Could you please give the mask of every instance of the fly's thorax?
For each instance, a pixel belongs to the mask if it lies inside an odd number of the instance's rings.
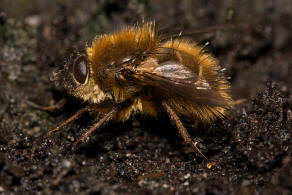
[[[91,69],[91,73],[92,83],[95,83],[104,94],[112,94],[113,99],[117,102],[121,102],[126,100],[132,98],[137,91],[141,88],[135,83],[128,80],[122,78],[121,71],[126,67],[135,67],[140,65],[142,61],[146,59],[147,57],[145,52],[137,49],[137,45],[132,45],[131,49],[124,50],[124,53],[119,53],[119,55],[115,57],[111,56],[100,56],[101,60],[100,58],[97,62],[93,52],[92,53],[93,48],[88,48],[87,52],[89,56],[90,63],[92,64]],[[107,48],[115,53],[116,47],[111,48]]]
[[[95,80],[99,84],[102,89],[107,90],[111,88],[116,85],[115,78],[115,73],[119,71],[123,66],[129,66],[127,65],[137,66],[143,58],[145,53],[150,53],[156,46],[159,41],[156,32],[154,23],[150,22],[150,23],[145,24],[141,27],[136,26],[132,27],[127,27],[122,30],[112,34],[107,34],[99,36],[92,42],[91,46],[87,48],[87,54],[92,66],[92,73]]]

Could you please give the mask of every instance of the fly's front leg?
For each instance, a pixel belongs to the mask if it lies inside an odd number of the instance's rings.
[[[115,114],[124,108],[130,105],[133,101],[130,99],[123,102],[113,105],[112,106],[111,110],[108,112],[97,122],[84,133],[81,136],[75,143],[74,141],[74,145],[76,145],[85,139],[89,136],[96,130],[100,128],[100,127],[108,122],[112,119]],[[106,106],[110,106],[110,103],[109,105]],[[93,107],[92,110],[94,109]]]
[[[113,107],[111,110],[111,111],[106,114],[97,122],[90,128],[84,133],[82,135],[73,145],[77,145],[78,143],[82,141],[86,138],[96,130],[98,129],[104,124],[111,120],[114,114],[118,111],[117,107]]]
[[[52,112],[60,109],[63,108],[66,103],[66,100],[64,99],[60,99],[62,100],[59,100],[56,104],[48,106],[41,106],[35,103],[28,100],[26,100],[25,99],[24,104],[26,104],[34,108],[39,109],[45,111],[50,111]]]

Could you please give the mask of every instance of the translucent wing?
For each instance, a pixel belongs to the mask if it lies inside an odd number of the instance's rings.
[[[228,106],[226,102],[217,91],[213,90],[207,81],[199,77],[196,73],[192,72],[189,68],[183,65],[176,61],[166,61],[162,63],[158,64],[155,60],[148,60],[147,62],[129,72],[131,73],[127,75],[135,78],[145,83],[150,85],[161,89],[166,91],[171,94],[174,94],[195,102],[200,105],[217,106],[227,107]]]

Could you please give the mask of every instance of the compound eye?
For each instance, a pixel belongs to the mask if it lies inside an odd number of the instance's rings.
[[[73,67],[73,74],[74,78],[78,83],[83,84],[85,83],[88,73],[88,69],[86,56],[82,56],[78,57],[74,62]]]

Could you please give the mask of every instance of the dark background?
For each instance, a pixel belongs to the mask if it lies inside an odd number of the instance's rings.
[[[292,194],[291,134],[292,118],[292,97],[291,93],[292,81],[292,22],[292,2],[288,0],[239,0],[235,1],[227,0],[208,1],[204,0],[165,1],[161,0],[100,0],[96,1],[82,0],[47,1],[39,0],[0,0],[0,193],[43,193],[126,194],[133,193],[154,194],[187,193],[210,194]],[[60,89],[56,88],[49,78],[50,73],[62,65],[75,52],[86,47],[96,35],[113,31],[127,25],[132,25],[143,20],[156,20],[158,27],[165,36],[176,36],[181,30],[183,36],[201,44],[210,43],[206,49],[217,57],[221,66],[226,68],[225,74],[229,77],[232,87],[232,94],[235,100],[245,100],[238,104],[226,119],[206,127],[193,128],[188,120],[183,122],[193,136],[200,135],[199,146],[209,159],[203,162],[180,137],[175,127],[170,124],[167,115],[155,120],[140,116],[133,117],[125,123],[110,124],[94,133],[86,143],[82,143],[77,149],[72,150],[72,143],[96,118],[86,115],[69,125],[61,132],[49,137],[43,133],[68,117],[82,105]],[[26,105],[24,100],[29,100],[41,105],[52,105],[64,97],[69,101],[64,108],[55,112],[45,112]]]

